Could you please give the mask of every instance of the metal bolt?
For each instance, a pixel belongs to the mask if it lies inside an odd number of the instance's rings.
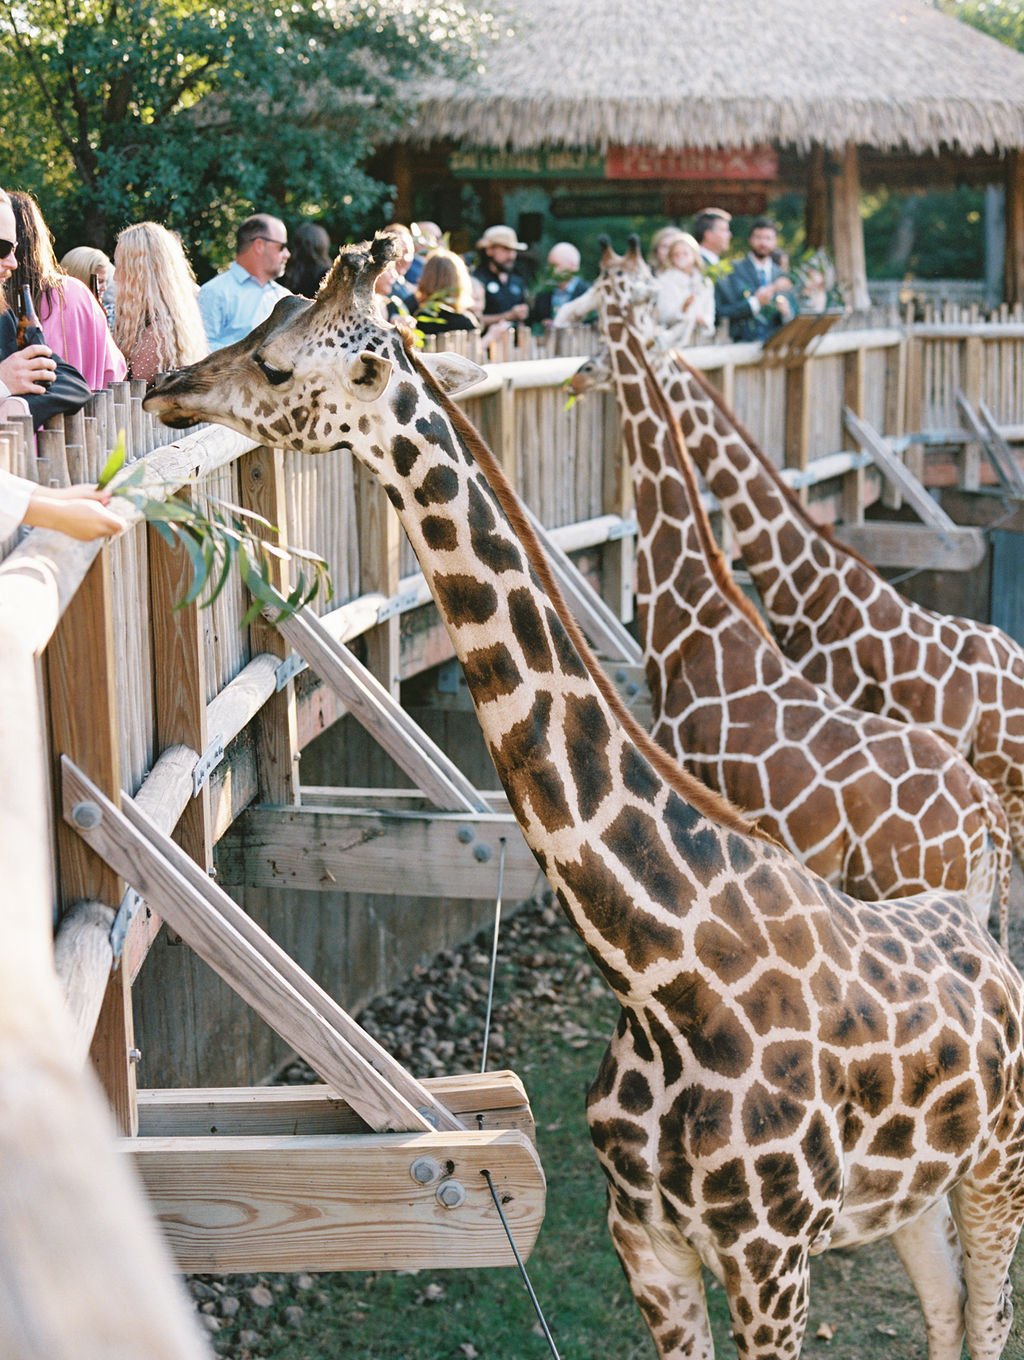
[[[446,1180],[437,1188],[436,1197],[442,1206],[449,1209],[454,1209],[462,1205],[466,1198],[466,1191],[463,1185],[456,1180]]]
[[[472,827],[464,826],[459,828],[457,835],[459,842],[463,844],[470,844],[474,838],[475,833]]]
[[[615,672],[615,682],[622,685],[627,679],[627,671],[620,669]]]
[[[142,1053],[140,1049],[136,1047],[133,1047],[128,1050],[127,1058],[132,1063],[136,1063],[140,1061],[142,1057]]]
[[[83,801],[74,805],[71,812],[71,819],[74,825],[84,830],[93,829],[98,826],[103,816],[100,808],[96,803],[89,801]]]
[[[208,866],[207,872],[208,876],[212,879],[216,879],[218,875],[217,869],[214,865]]]
[[[413,1180],[419,1184],[424,1185],[432,1184],[441,1177],[441,1166],[435,1159],[428,1157],[419,1157],[410,1165],[410,1173]]]
[[[478,844],[473,851],[474,858],[479,862],[486,863],[492,856],[492,852],[491,847],[485,844]]]
[[[633,697],[639,693],[640,687],[638,683],[634,682],[630,682],[626,687],[626,693],[628,697]]]

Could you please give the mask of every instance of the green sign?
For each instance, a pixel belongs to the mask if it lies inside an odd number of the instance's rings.
[[[518,152],[493,150],[485,148],[462,148],[452,153],[449,159],[450,172],[456,177],[514,179],[569,178],[603,179],[605,174],[605,157],[603,153],[587,148],[542,148]]]

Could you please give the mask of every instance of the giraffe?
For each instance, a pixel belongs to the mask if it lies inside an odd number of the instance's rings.
[[[705,377],[671,349],[672,335],[654,343],[657,324],[653,309],[643,303],[652,360],[673,414],[678,419],[690,454],[719,503],[757,589],[777,642],[806,678],[855,708],[931,728],[959,751],[994,788],[1005,808],[1016,857],[1024,866],[1024,648],[994,625],[934,612],[904,598],[867,563],[814,522],[768,458]],[[586,299],[585,294],[561,322],[568,324]]]
[[[807,682],[772,642],[763,622],[735,584],[712,535],[679,431],[645,356],[645,343],[631,328],[634,292],[647,297],[649,276],[635,242],[621,259],[605,243],[599,280],[588,296],[596,304],[623,423],[625,445],[634,483],[637,520],[637,613],[655,719],[651,734],[660,745],[755,820],[821,877],[859,898],[887,898],[938,887],[963,892],[985,924],[994,895],[999,903],[1001,936],[1005,944],[1011,853],[1006,817],[992,789],[946,742],[925,730],[849,709]]]
[[[144,404],[174,427],[215,419],[260,441],[310,453],[349,448],[381,482],[404,525],[464,669],[485,739],[519,825],[559,901],[622,1007],[620,1019],[587,1101],[591,1136],[608,1180],[610,1233],[661,1360],[714,1356],[700,1273],[703,1261],[725,1287],[737,1349],[748,1360],[793,1360],[807,1321],[809,1257],[827,1248],[891,1236],[923,1302],[932,1360],[958,1360],[965,1334],[975,1360],[996,1360],[1011,1326],[1008,1269],[1024,1217],[1024,983],[960,898],[932,892],[877,906],[840,894],[751,827],[726,801],[674,764],[628,716],[565,608],[541,549],[494,456],[446,393],[476,380],[481,370],[455,354],[416,357],[398,330],[375,317],[373,282],[394,255],[393,240],[379,234],[371,244],[343,248],[314,303],[279,306],[249,337],[157,382]]]

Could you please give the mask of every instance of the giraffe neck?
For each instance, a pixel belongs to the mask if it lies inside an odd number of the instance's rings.
[[[637,546],[637,600],[640,630],[653,691],[661,691],[666,679],[659,670],[694,637],[700,645],[696,654],[691,653],[688,669],[709,657],[708,643],[729,628],[732,644],[755,649],[774,648],[763,622],[739,590],[716,543],[678,427],[639,342],[621,317],[609,308],[604,320],[619,406],[623,417],[624,441],[632,473],[639,531]],[[664,694],[654,693],[656,710]]]
[[[781,646],[786,650],[797,633],[816,624],[844,600],[861,608],[867,599],[878,595],[882,579],[818,529],[796,502],[769,461],[711,393],[705,381],[678,356],[670,352],[662,356],[659,374],[670,406],[679,421],[690,452],[727,519]]]
[[[725,867],[727,848],[742,833],[745,857],[771,854],[732,807],[675,766],[626,715],[559,598],[547,564],[495,461],[466,420],[423,373],[421,385],[401,380],[390,406],[393,420],[376,432],[371,466],[384,485],[416,552],[463,667],[485,739],[517,820],[564,908],[622,1001],[634,1005],[667,982],[686,953],[687,919],[708,903],[709,885]]]

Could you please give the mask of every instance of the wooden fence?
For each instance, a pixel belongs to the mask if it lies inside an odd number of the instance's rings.
[[[6,875],[0,894],[0,984],[8,998],[0,1028],[0,1079],[53,1062],[84,1127],[94,1128],[95,1104],[79,1070],[88,1048],[117,1121],[133,1142],[155,1099],[135,1089],[140,1053],[150,1087],[261,1079],[294,1041],[286,1006],[263,1010],[264,1027],[230,989],[210,982],[173,943],[152,951],[161,922],[156,904],[138,897],[92,840],[89,806],[127,809],[126,844],[167,847],[171,835],[204,877],[218,870],[226,883],[241,860],[231,829],[251,804],[315,806],[319,817],[337,814],[370,848],[350,884],[330,871],[316,887],[235,887],[253,921],[266,924],[342,1005],[355,1010],[426,952],[467,935],[495,887],[495,836],[511,824],[502,801],[487,792],[486,754],[469,741],[460,704],[425,704],[424,725],[459,747],[463,772],[450,770],[420,727],[404,728],[388,697],[453,654],[386,498],[346,453],[310,458],[263,448],[215,426],[175,438],[141,411],[142,385],[116,384],[77,415],[40,433],[37,452],[24,420],[0,424],[0,467],[58,484],[95,479],[120,428],[126,430],[129,460],[144,458],[151,495],[180,489],[255,509],[281,528],[283,540],[323,554],[331,564],[336,598],[317,601],[310,620],[282,634],[259,619],[244,629],[245,591],[233,581],[211,608],[175,608],[188,586],[186,564],[122,501],[125,531],[104,549],[38,530],[2,546],[0,632],[5,681],[0,718],[0,835]],[[844,408],[853,409],[926,473],[932,446],[966,487],[989,480],[974,439],[961,428],[956,393],[985,402],[1009,439],[1024,439],[1024,324],[1011,320],[838,330],[825,336],[805,365],[771,366],[756,345],[720,345],[687,351],[825,518],[859,519],[880,485],[845,434]],[[557,341],[563,353],[495,362],[464,405],[559,548],[582,559],[614,615],[628,621],[632,607],[632,496],[611,398],[594,396],[569,405],[564,384],[593,342],[583,328]],[[391,785],[426,787],[414,772],[423,769],[452,795],[465,832],[436,876],[434,828],[372,823]],[[116,1183],[119,1204],[131,1200],[98,1136],[89,1135],[94,1184],[79,1198],[85,1218],[97,1211],[93,1187]],[[33,1151],[20,1142],[20,1161],[5,1160],[15,1133],[0,1101],[0,1224],[5,1220],[10,1166],[33,1166]],[[535,871],[510,850],[510,879],[522,896],[536,880]],[[54,929],[60,955],[67,1019],[46,955]],[[198,1354],[185,1329],[154,1356]],[[131,1249],[113,1233],[108,1261],[112,1278]],[[346,751],[317,740],[346,716]],[[0,1269],[18,1251],[0,1226]],[[124,1209],[129,1237],[146,1236],[137,1212]],[[217,885],[192,891],[227,913]],[[37,1113],[42,1124],[61,1119],[55,1097]],[[67,1175],[80,1181],[87,1168],[71,1156]],[[396,773],[381,755],[381,741],[406,772]]]

